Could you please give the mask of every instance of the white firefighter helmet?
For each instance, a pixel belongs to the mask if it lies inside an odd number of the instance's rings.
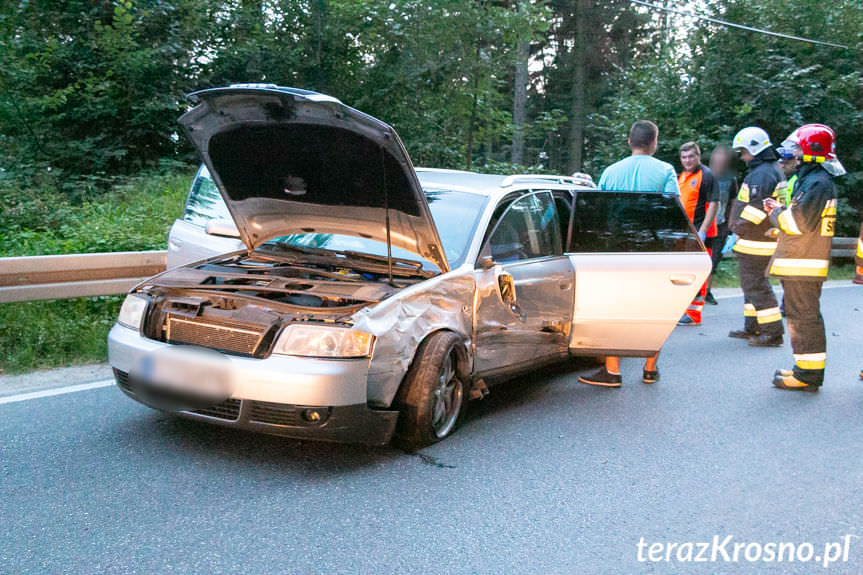
[[[766,131],[758,127],[751,126],[742,129],[733,137],[732,147],[734,150],[745,149],[754,156],[771,146],[770,138]]]

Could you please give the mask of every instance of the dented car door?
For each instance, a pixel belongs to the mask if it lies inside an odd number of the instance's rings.
[[[545,190],[527,192],[515,198],[504,200],[498,208],[499,216],[492,219],[475,273],[477,290],[475,312],[475,372],[486,376],[519,369],[539,361],[566,356],[573,297],[572,264],[562,249],[566,224],[561,221],[552,193]]]

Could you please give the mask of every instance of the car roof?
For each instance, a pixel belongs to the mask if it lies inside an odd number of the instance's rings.
[[[549,174],[524,174],[510,175],[488,174],[457,170],[416,167],[415,171],[423,188],[445,188],[495,198],[502,196],[510,192],[528,188],[567,189],[576,189],[591,190],[596,188],[579,183],[572,177]]]

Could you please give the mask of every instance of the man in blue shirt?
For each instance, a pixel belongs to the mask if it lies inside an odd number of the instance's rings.
[[[599,181],[599,188],[608,191],[631,191],[679,194],[677,175],[672,165],[654,158],[658,143],[658,128],[654,123],[646,120],[639,120],[632,125],[627,142],[632,152],[630,156],[613,164],[604,170]],[[605,360],[605,366],[592,374],[579,377],[579,381],[587,384],[606,387],[621,387],[620,358],[608,356]],[[659,379],[658,354],[646,360],[643,372],[643,383],[654,383]]]
[[[632,151],[630,156],[615,163],[604,170],[598,184],[600,189],[611,191],[631,191],[669,193],[679,194],[677,175],[672,165],[652,157],[658,146],[658,129],[653,122],[641,120],[634,123],[630,131],[628,143]],[[651,137],[652,141],[646,142]]]

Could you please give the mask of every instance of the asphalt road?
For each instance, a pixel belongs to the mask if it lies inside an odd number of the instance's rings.
[[[463,427],[452,438],[412,456],[396,450],[290,441],[183,421],[139,406],[111,386],[0,405],[0,573],[654,573],[863,573],[863,453],[863,382],[856,377],[863,365],[863,287],[827,288],[822,299],[828,334],[828,374],[825,388],[817,395],[778,391],[770,385],[774,368],[791,365],[791,349],[753,349],[725,334],[741,324],[741,299],[730,297],[707,309],[702,327],[676,329],[662,354],[660,383],[650,387],[639,382],[640,361],[624,361],[625,381],[621,389],[598,389],[577,383],[575,368],[563,367],[516,380],[475,404]],[[742,550],[734,563],[733,544],[759,544],[764,559],[769,543],[794,543],[799,555],[822,556],[828,541],[844,547],[830,567],[812,562],[747,563]],[[645,559],[651,543],[693,543],[691,561],[638,561],[640,539]],[[697,562],[701,542],[711,543],[733,537],[715,562]]]

